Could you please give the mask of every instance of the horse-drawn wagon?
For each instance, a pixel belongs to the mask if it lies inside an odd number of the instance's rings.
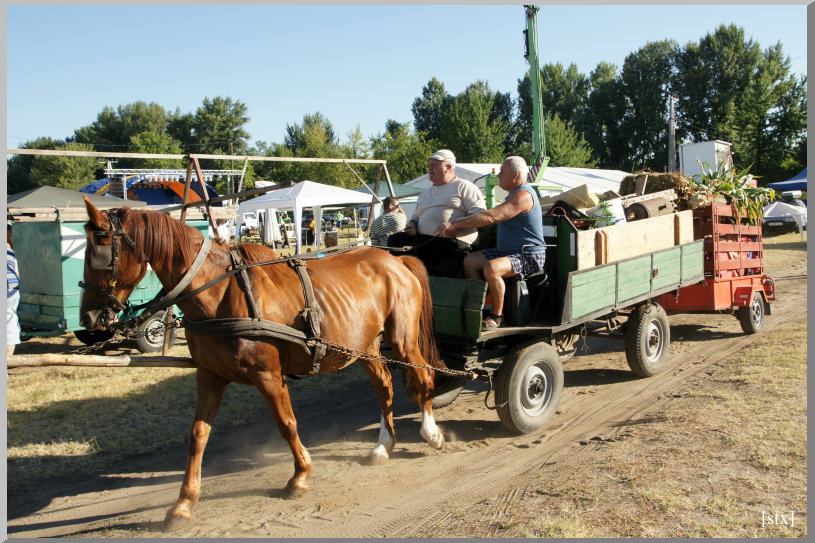
[[[581,232],[564,216],[545,216],[547,272],[523,281],[508,280],[505,308],[506,326],[486,332],[481,330],[487,287],[485,282],[462,279],[431,278],[437,340],[449,368],[481,372],[494,381],[496,409],[503,425],[516,432],[530,432],[542,427],[556,411],[563,388],[563,364],[576,353],[578,340],[588,334],[603,334],[624,339],[626,359],[633,374],[647,378],[660,372],[670,341],[668,314],[689,312],[708,313],[734,312],[746,333],[757,333],[775,297],[773,280],[763,274],[761,228],[750,224],[730,206],[717,205]],[[434,403],[439,408],[452,402],[465,385],[464,377],[439,375]]]

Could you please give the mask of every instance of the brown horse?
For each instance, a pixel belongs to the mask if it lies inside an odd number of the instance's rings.
[[[380,249],[365,247],[308,262],[307,268],[322,315],[320,337],[357,351],[378,354],[381,339],[392,348],[394,358],[420,366],[408,368],[407,388],[422,413],[421,435],[433,448],[443,448],[444,438],[432,415],[433,367],[444,368],[435,345],[432,330],[432,310],[426,271],[419,261],[410,257],[395,257]],[[270,408],[278,429],[294,455],[295,471],[286,488],[290,498],[306,493],[312,467],[309,454],[300,441],[286,383],[286,374],[309,374],[314,360],[301,346],[278,338],[215,337],[187,330],[187,342],[197,370],[197,404],[189,441],[187,464],[179,499],[167,513],[165,527],[172,531],[190,520],[200,492],[202,454],[227,383],[234,382],[256,386]],[[122,304],[145,274],[148,263],[169,292],[189,270],[205,239],[201,232],[162,213],[124,208],[105,214],[85,200],[90,219],[86,225],[87,245],[80,321],[89,331],[106,327],[114,319],[117,299]],[[248,268],[249,282],[260,318],[301,330],[307,329],[303,313],[305,297],[297,274],[286,262]],[[187,319],[194,321],[249,316],[249,304],[235,274],[178,304]],[[381,408],[379,440],[367,458],[374,464],[387,460],[395,444],[392,377],[387,365],[359,358],[375,389]],[[230,247],[217,238],[185,292],[190,292],[224,274],[231,268]],[[279,258],[276,252],[260,245],[243,244],[236,247],[245,263],[265,262]],[[339,370],[358,359],[331,349],[321,361],[319,374]],[[112,253],[119,258],[107,271],[93,261]]]

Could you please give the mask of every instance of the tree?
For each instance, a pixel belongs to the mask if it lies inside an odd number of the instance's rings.
[[[164,133],[167,117],[164,108],[155,103],[147,103],[143,101],[139,101],[126,105],[119,105],[115,110],[111,107],[107,106],[98,114],[97,118],[92,124],[75,130],[72,142],[92,145],[94,150],[103,151],[123,151],[129,146],[131,138],[135,135],[144,132]]]
[[[746,41],[744,30],[734,25],[721,25],[712,33],[706,35],[697,43],[690,43],[675,55],[678,74],[671,89],[679,98],[677,113],[678,123],[693,141],[720,140],[731,142],[736,164],[744,167],[752,165],[751,172],[762,177],[764,182],[782,178],[789,173],[796,173],[805,163],[795,158],[799,146],[805,137],[806,121],[806,78],[797,79],[789,74],[789,61],[778,44],[762,52],[759,45],[751,39]]]
[[[385,132],[377,135],[371,139],[371,148],[375,159],[388,160],[388,170],[394,183],[403,183],[418,177],[427,171],[428,159],[438,145],[432,141],[428,141],[423,133],[411,131],[410,123],[399,123],[393,120],[387,120]]]
[[[448,95],[442,83],[434,77],[422,88],[422,96],[415,99],[411,108],[414,118],[413,122],[415,130],[425,134],[427,139],[436,140],[441,140],[441,116],[443,111],[449,104],[453,100],[452,96]]]
[[[53,186],[73,190],[77,190],[83,186],[95,180],[95,172],[99,166],[97,157],[43,155],[36,155],[33,161],[30,178],[36,186]],[[57,148],[57,150],[84,151],[92,151],[93,147],[88,144],[69,143]]]
[[[467,87],[464,92],[456,96],[448,106],[442,110],[440,143],[454,151],[459,162],[500,162],[505,155],[504,141],[512,123],[499,115],[508,98],[497,99],[498,93],[491,91],[487,83],[482,81],[477,81]]]
[[[7,158],[7,194],[13,194],[38,187],[37,183],[31,179],[31,171],[36,155],[18,154]],[[20,148],[29,149],[55,149],[66,144],[61,140],[57,140],[47,137],[43,137],[28,141],[22,144]]]
[[[190,123],[191,135],[191,143],[196,149],[188,151],[206,154],[244,154],[248,148],[249,133],[244,129],[244,125],[248,122],[247,107],[244,103],[229,97],[216,96],[215,98],[204,98],[203,104],[197,110]]]
[[[165,133],[149,132],[142,132],[131,137],[128,152],[138,153],[159,154],[182,154],[181,143]],[[179,169],[183,167],[183,159],[135,159],[136,168],[152,168]]]
[[[596,161],[592,159],[592,151],[585,139],[556,115],[547,117],[545,125],[545,133],[547,144],[547,153],[550,158],[549,166],[591,168],[596,167]]]
[[[590,89],[586,110],[586,118],[581,122],[584,137],[592,150],[592,154],[601,167],[612,169],[621,169],[628,155],[626,142],[621,133],[621,124],[627,109],[621,81],[615,65],[601,61],[589,76]]]
[[[677,124],[682,127],[698,141],[714,140],[718,139],[733,142],[738,136],[735,121],[738,104],[755,73],[761,54],[759,46],[753,40],[745,41],[744,30],[733,25],[720,25],[714,32],[703,37],[699,43],[690,43],[677,53],[675,62],[678,70],[678,76],[673,82],[672,91],[679,99],[681,105],[677,112]]]
[[[343,157],[350,158],[364,159],[370,157],[370,149],[367,141],[358,124],[353,131],[349,131],[346,135],[345,143],[341,147],[341,153]]]
[[[627,56],[624,62],[621,75],[622,92],[625,98],[627,111],[622,120],[620,129],[624,138],[628,143],[628,159],[624,163],[629,171],[647,168],[654,170],[661,170],[667,167],[668,102],[669,84],[673,77],[676,43],[669,40],[648,43],[637,51]]]

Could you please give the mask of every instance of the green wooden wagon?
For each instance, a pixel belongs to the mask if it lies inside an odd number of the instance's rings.
[[[508,281],[505,308],[505,326],[488,332],[481,331],[487,285],[484,281],[431,277],[431,286],[437,342],[448,365],[453,368],[486,371],[495,376],[495,400],[500,421],[512,431],[527,433],[542,427],[555,412],[563,389],[563,364],[575,354],[578,339],[584,334],[623,330],[627,361],[634,374],[645,378],[659,372],[670,342],[670,333],[667,315],[657,301],[660,296],[704,280],[703,244],[701,240],[582,270],[577,269],[577,229],[566,217],[548,216],[544,218],[547,244],[547,275],[527,280],[529,308],[526,318],[520,318],[516,308],[521,284],[514,280]],[[464,386],[464,379],[459,377],[439,377],[434,405],[443,406],[453,401]]]

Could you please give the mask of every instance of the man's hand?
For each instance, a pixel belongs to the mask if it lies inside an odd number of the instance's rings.
[[[442,222],[439,226],[435,232],[435,234],[444,237],[455,237],[456,228],[452,224],[451,222]]]
[[[403,231],[409,235],[414,236],[418,233],[416,229],[417,225],[415,222],[411,221],[406,224],[406,225]]]

